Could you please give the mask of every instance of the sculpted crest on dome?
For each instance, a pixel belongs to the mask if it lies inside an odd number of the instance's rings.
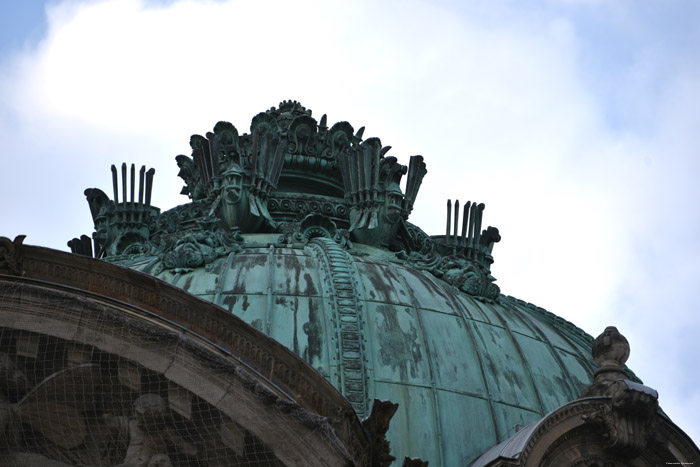
[[[241,134],[232,123],[220,121],[205,136],[193,135],[190,139],[191,155],[176,155],[180,176],[185,182],[182,192],[192,201],[164,212],[150,205],[153,171],[141,168],[136,198],[135,165],[131,166],[131,180],[129,186],[126,163],[122,165],[120,200],[118,170],[112,165],[114,199],[97,188],[85,190],[95,225],[94,256],[117,262],[128,256],[158,256],[162,269],[187,270],[205,265],[219,257],[246,247],[245,235],[254,234],[277,234],[272,245],[308,242],[312,238],[320,236],[330,238],[353,253],[353,242],[395,252],[398,260],[428,271],[470,295],[491,299],[498,298],[499,291],[490,272],[492,244],[500,240],[497,229],[492,227],[480,232],[484,204],[465,206],[461,236],[457,232],[458,201],[455,205],[454,235],[450,231],[451,207],[448,207],[448,228],[445,236],[429,236],[408,220],[427,170],[422,155],[410,156],[408,167],[387,154],[391,147],[383,146],[379,138],[363,138],[364,126],[357,131],[344,120],[328,127],[326,114],[317,123],[311,111],[291,99],[256,115],[251,121],[250,132]],[[68,242],[74,252],[92,255],[92,246],[87,236]],[[402,190],[401,181],[405,175],[406,181]]]

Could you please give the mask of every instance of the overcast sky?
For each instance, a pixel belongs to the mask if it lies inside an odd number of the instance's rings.
[[[692,0],[390,1],[76,1],[0,0],[0,236],[28,235],[25,243],[67,250],[67,240],[94,230],[83,190],[93,186],[111,192],[110,164],[125,162],[156,168],[153,204],[164,210],[185,202],[174,156],[189,153],[189,135],[206,133],[221,119],[248,133],[252,116],[286,99],[297,99],[319,118],[326,112],[329,124],[344,120],[381,139],[404,164],[412,154],[423,154],[429,169],[410,220],[432,234],[444,233],[446,198],[485,202],[484,224],[499,227],[503,240],[495,246],[493,271],[503,292],[534,303],[570,320],[595,337],[608,325],[616,325],[632,344],[629,365],[646,384],[658,390],[662,407],[696,442],[700,439],[700,324],[697,295],[700,290],[700,157],[700,2]]]

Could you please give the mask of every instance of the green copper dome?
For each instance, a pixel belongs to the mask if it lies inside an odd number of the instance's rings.
[[[122,197],[114,167],[114,201],[97,188],[86,191],[95,223],[95,255],[154,276],[222,307],[298,353],[345,395],[361,418],[369,414],[373,399],[389,400],[400,405],[387,434],[394,454],[428,460],[431,466],[465,465],[521,428],[577,397],[590,384],[595,367],[591,357],[592,338],[575,326],[537,307],[501,294],[491,275],[492,249],[501,236],[493,226],[482,230],[484,204],[466,203],[459,231],[459,203],[449,204],[446,235],[430,237],[407,220],[426,171],[422,156],[411,156],[408,166],[401,165],[375,137],[366,140],[345,121],[328,128],[325,116],[318,122],[297,102],[285,102],[253,118],[250,133],[241,135],[231,123],[218,122],[212,134],[191,137],[192,155],[176,157],[190,202],[162,213],[150,205],[151,171],[144,184],[144,168],[140,173],[139,196],[135,196],[135,170],[131,167],[131,200],[127,194],[128,167],[122,166]],[[87,254],[91,247],[89,238],[68,242],[75,252]],[[408,178],[402,190],[401,176]]]
[[[328,238],[316,238],[304,245],[283,246],[267,245],[265,235],[252,235],[245,240],[252,246],[219,258],[204,267],[187,272],[160,271],[155,276],[219,305],[301,355],[348,398],[360,416],[368,415],[368,402],[376,398],[399,403],[399,409],[392,421],[388,435],[393,451],[430,461],[432,465],[464,465],[485,450],[567,402],[576,399],[591,380],[590,339],[578,329],[542,310],[513,298],[500,296],[498,301],[479,300],[406,263],[395,263],[385,251],[355,246],[359,254],[349,254]],[[141,258],[124,263],[135,269],[153,273],[159,267],[158,258]]]

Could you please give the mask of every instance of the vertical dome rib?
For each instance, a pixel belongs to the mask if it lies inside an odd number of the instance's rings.
[[[365,359],[358,300],[350,266],[351,261],[347,254],[334,240],[323,237],[318,237],[311,240],[309,244],[317,248],[326,258],[328,262],[340,325],[338,345],[341,356],[341,364],[342,392],[350,402],[360,417],[364,417],[367,413],[367,388],[365,370]]]
[[[454,310],[458,311],[457,316],[463,320],[465,327],[473,345],[483,384],[486,391],[486,396],[493,429],[494,438],[491,444],[495,444],[499,438],[497,433],[498,425],[497,418],[494,407],[494,403],[492,395],[486,375],[484,367],[484,363],[478,348],[477,341],[474,334],[476,331],[472,326],[473,317],[468,316],[467,306],[463,306],[461,301],[456,299],[455,295],[446,295],[447,299],[451,302]]]
[[[560,368],[563,374],[567,374],[568,372],[566,367],[560,357],[551,341],[538,327],[533,325],[529,320],[522,320],[525,326],[533,332],[533,335],[537,336],[545,342],[550,352]],[[572,396],[575,397],[578,391],[572,384],[571,379],[565,378],[565,382],[571,391]],[[510,304],[506,303],[505,309],[512,313],[516,312]],[[550,409],[543,406],[544,413],[550,412]]]
[[[318,261],[319,267],[319,275],[323,276],[321,279],[325,285],[322,294],[325,299],[324,302],[329,304],[328,308],[324,313],[324,323],[326,324],[327,336],[326,343],[329,354],[329,376],[333,385],[337,388],[341,388],[343,383],[342,368],[342,357],[340,349],[339,318],[337,307],[338,307],[333,285],[332,274],[330,263],[322,248],[312,242],[305,249]]]
[[[268,249],[267,260],[267,270],[266,279],[267,283],[266,306],[266,310],[264,324],[265,334],[270,335],[271,322],[273,303],[274,305],[274,290],[273,286],[275,263],[274,261],[275,247],[271,244]]]
[[[429,346],[421,313],[420,307],[413,290],[406,281],[405,277],[401,276],[400,280],[403,286],[408,293],[410,298],[412,307],[419,325],[418,330],[424,346],[426,350],[432,397],[433,409],[433,416],[435,427],[435,445],[439,448],[435,450],[436,456],[435,462],[438,466],[442,464],[442,453],[441,412],[436,387],[436,380],[432,353]]]
[[[539,390],[533,375],[531,366],[520,345],[502,314],[494,309],[493,315],[497,317],[501,325],[510,339],[514,347],[517,351],[523,367],[526,369],[525,373],[530,381],[539,405],[540,414],[546,414],[548,411],[545,407]],[[504,432],[504,436],[508,436],[511,428],[507,427],[503,427]],[[482,308],[483,304],[479,301],[475,301],[476,308]],[[498,442],[502,441],[501,437],[498,433]]]

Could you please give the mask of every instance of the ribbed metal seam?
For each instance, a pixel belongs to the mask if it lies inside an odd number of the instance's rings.
[[[327,258],[329,266],[339,323],[339,349],[341,365],[342,385],[342,392],[352,405],[358,415],[362,418],[367,414],[367,384],[364,365],[365,359],[359,305],[348,254],[332,238],[318,237],[309,241]]]

